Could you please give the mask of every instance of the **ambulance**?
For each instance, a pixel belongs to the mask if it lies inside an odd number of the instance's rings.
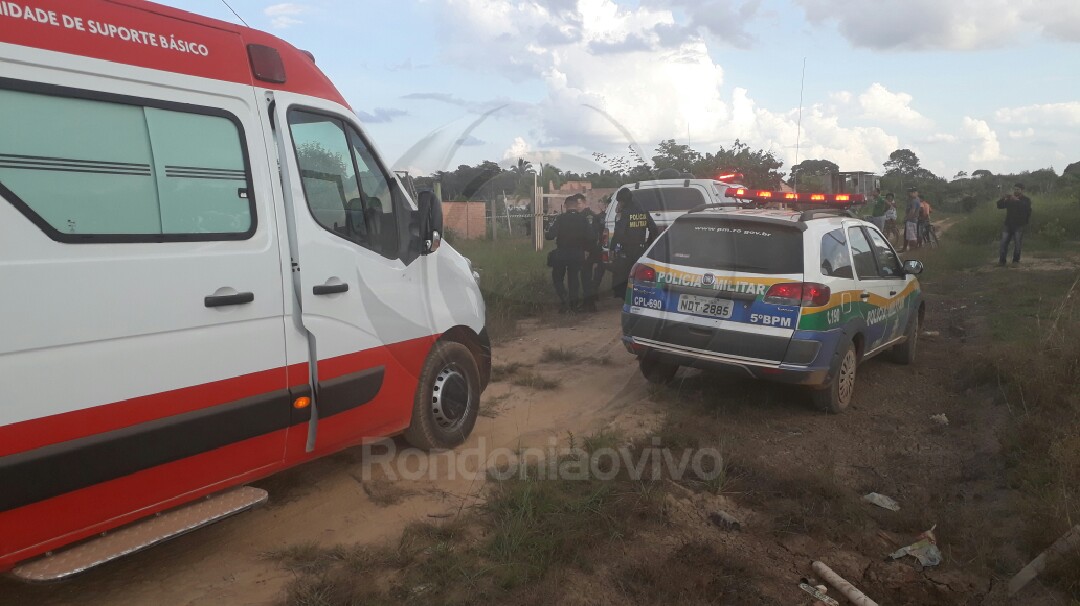
[[[440,241],[441,213],[432,195],[415,201],[379,155],[346,101],[317,66],[313,56],[271,35],[140,0],[0,0],[0,363],[0,570],[30,581],[55,581],[265,502],[267,493],[247,483],[371,438],[399,434],[423,449],[447,449],[463,443],[472,429],[491,368],[484,303],[469,261]]]

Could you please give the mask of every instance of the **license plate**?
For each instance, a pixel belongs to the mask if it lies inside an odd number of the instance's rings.
[[[733,301],[693,295],[684,294],[679,296],[678,309],[679,312],[723,318],[730,318],[733,311]]]

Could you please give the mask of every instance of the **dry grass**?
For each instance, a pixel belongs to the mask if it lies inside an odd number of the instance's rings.
[[[545,347],[540,360],[543,363],[571,363],[580,360],[581,356],[577,353],[563,347]]]
[[[549,391],[557,389],[561,386],[561,381],[547,377],[531,371],[517,373],[511,381],[513,385],[544,391]]]

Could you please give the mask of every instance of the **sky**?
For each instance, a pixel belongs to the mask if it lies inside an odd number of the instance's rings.
[[[578,172],[602,170],[592,154],[626,155],[631,145],[649,159],[660,141],[672,138],[704,153],[739,141],[777,155],[787,171],[797,160],[827,159],[844,169],[880,172],[893,149],[913,149],[926,167],[943,178],[979,169],[1008,173],[1052,167],[1058,172],[1080,158],[1080,0],[396,0],[305,0],[298,2],[227,0],[251,27],[266,30],[311,53],[345,96],[388,164],[420,175],[490,159],[508,165],[521,157]],[[227,21],[239,22],[222,0],[164,0],[169,5]]]

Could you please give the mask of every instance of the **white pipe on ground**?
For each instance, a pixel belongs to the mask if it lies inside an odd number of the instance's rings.
[[[1075,550],[1080,551],[1080,525],[1076,525],[1066,533],[1019,572],[1009,581],[1008,590],[1010,597],[1018,592],[1044,570],[1048,560],[1056,556]]]
[[[819,560],[812,563],[812,570],[829,584],[836,589],[849,601],[857,606],[878,606],[878,604],[864,594],[852,584],[841,577],[825,564]]]

